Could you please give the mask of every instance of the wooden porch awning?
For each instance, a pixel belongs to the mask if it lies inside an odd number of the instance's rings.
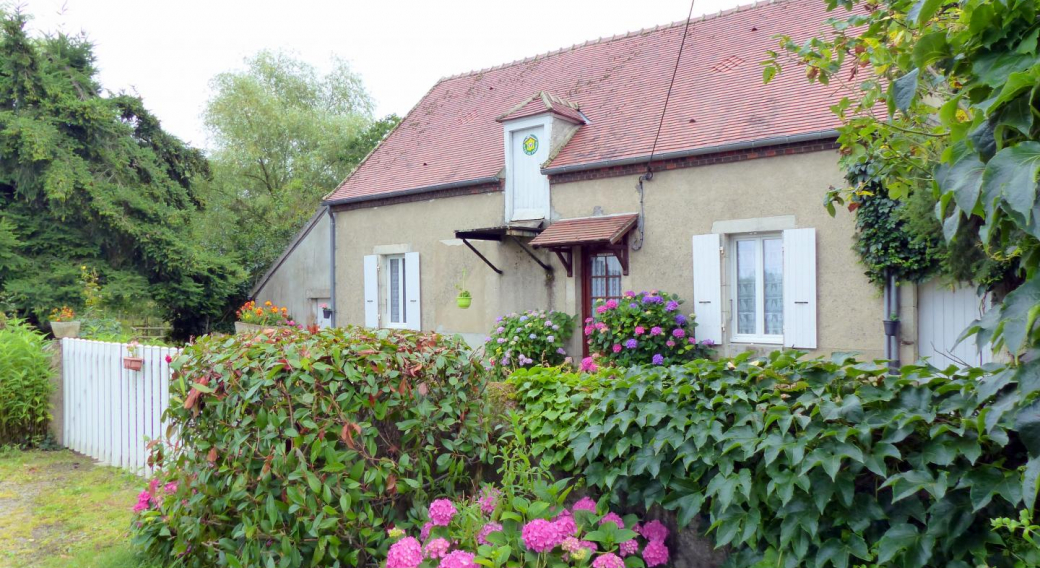
[[[584,246],[600,244],[617,244],[636,224],[638,220],[638,213],[609,215],[561,220],[553,223],[539,235],[530,242],[534,248],[559,248],[575,246]]]
[[[577,246],[593,248],[612,252],[622,266],[623,274],[628,275],[628,252],[627,235],[637,224],[640,215],[634,213],[559,220],[551,225],[530,242],[534,248],[545,248],[554,252],[566,269],[568,277],[573,276],[573,263],[571,248]]]

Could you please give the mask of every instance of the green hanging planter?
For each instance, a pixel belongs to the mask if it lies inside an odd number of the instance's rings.
[[[457,296],[456,301],[459,308],[463,309],[467,309],[471,306],[472,299],[468,291],[463,291]]]

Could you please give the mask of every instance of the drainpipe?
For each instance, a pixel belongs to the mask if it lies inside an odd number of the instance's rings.
[[[898,374],[901,365],[899,357],[899,320],[890,319],[893,314],[898,317],[899,309],[899,291],[896,276],[889,270],[886,275],[884,290],[884,312],[883,316],[885,335],[885,341],[884,358],[889,361],[888,365],[890,374]]]
[[[336,225],[335,214],[330,205],[328,205],[327,209],[330,225],[330,257],[329,261],[330,273],[330,306],[332,309],[332,314],[330,324],[331,327],[335,327],[337,318],[336,291]]]

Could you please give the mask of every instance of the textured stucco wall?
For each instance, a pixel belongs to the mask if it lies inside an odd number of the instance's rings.
[[[327,214],[322,215],[307,235],[285,259],[269,280],[257,293],[254,299],[261,303],[269,301],[277,305],[287,307],[291,315],[299,322],[306,325],[317,323],[320,312],[316,309],[316,305],[329,301],[331,288],[330,283],[330,237],[329,232],[330,226]]]
[[[688,300],[682,309],[692,312],[692,235],[710,233],[715,222],[764,217],[793,216],[795,227],[814,227],[817,235],[818,352],[859,351],[866,357],[882,356],[881,297],[867,281],[853,251],[853,216],[844,210],[832,219],[820,204],[827,187],[843,183],[835,152],[827,151],[657,172],[645,186],[646,230],[643,249],[630,252],[630,276],[624,278],[624,288],[669,290]],[[555,269],[552,280],[513,243],[473,242],[505,274],[497,276],[455,238],[452,231],[500,225],[503,218],[503,193],[496,192],[337,212],[337,305],[340,324],[363,324],[362,257],[381,245],[405,244],[421,255],[422,329],[465,334],[470,341],[482,339],[498,315],[516,310],[545,307],[577,314],[579,271],[570,279],[556,258],[543,251],[536,253],[550,260]],[[553,185],[551,194],[554,219],[592,215],[597,206],[604,214],[638,212],[636,175]],[[456,308],[454,285],[464,267],[471,273],[467,285],[474,297],[470,310]],[[746,347],[740,346],[724,350],[728,355]],[[574,340],[571,353],[580,345]],[[724,321],[728,324],[728,301]]]

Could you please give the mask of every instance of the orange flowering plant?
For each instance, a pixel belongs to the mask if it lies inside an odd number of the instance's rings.
[[[265,302],[262,306],[251,300],[247,302],[235,312],[239,322],[260,325],[285,326],[297,326],[297,324],[288,313],[287,308],[274,305],[269,301]]]
[[[54,322],[67,322],[75,319],[75,313],[73,309],[67,306],[63,306],[60,308],[56,308],[52,309],[49,319]]]

